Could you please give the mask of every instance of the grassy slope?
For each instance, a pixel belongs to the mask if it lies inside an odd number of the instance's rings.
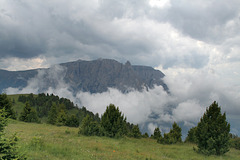
[[[78,128],[60,127],[44,124],[27,123],[11,120],[10,120],[9,124],[6,129],[6,132],[8,136],[16,132],[19,138],[19,144],[21,151],[25,152],[28,158],[36,160],[45,159],[58,160],[56,159],[62,160],[67,159],[72,160],[85,159],[83,160],[92,159],[100,159],[104,160],[111,159],[117,160],[119,159],[126,160],[126,159],[130,160],[143,159],[141,160],[150,159],[156,160],[159,159],[167,160],[176,159],[187,160],[191,159],[200,160],[204,159],[208,160],[229,160],[240,159],[240,150],[231,149],[226,155],[219,157],[215,156],[211,156],[207,157],[196,153],[193,150],[193,145],[189,144],[165,145],[157,144],[155,140],[149,139],[136,139],[128,138],[116,139],[112,139],[104,137],[93,137],[77,136]]]

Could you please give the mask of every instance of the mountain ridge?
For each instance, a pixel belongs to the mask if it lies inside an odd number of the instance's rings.
[[[23,88],[27,86],[30,79],[37,78],[40,72],[44,72],[45,76],[41,77],[46,84],[39,92],[43,92],[44,88],[52,87],[57,84],[50,78],[54,77],[50,74],[55,74],[54,66],[59,66],[60,70],[60,74],[64,81],[65,82],[70,85],[72,91],[76,93],[76,92],[81,91],[93,93],[101,93],[107,91],[108,88],[115,88],[119,90],[124,93],[128,92],[130,88],[131,89],[138,90],[140,91],[145,88],[149,89],[154,88],[155,85],[163,87],[165,91],[169,91],[167,85],[164,83],[163,78],[165,75],[160,71],[153,68],[149,66],[133,65],[128,61],[124,64],[112,59],[99,59],[90,61],[80,60],[69,62],[63,63],[44,69],[37,69],[21,71],[14,71],[0,70],[0,92],[9,87],[16,88]]]

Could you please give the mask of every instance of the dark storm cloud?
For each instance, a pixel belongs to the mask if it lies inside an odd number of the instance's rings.
[[[40,8],[44,6],[40,3],[35,2],[31,3],[27,1],[15,1],[12,0],[8,1],[0,1],[0,28],[1,28],[0,32],[1,40],[0,38],[1,44],[0,42],[1,51],[0,53],[1,57],[6,57],[4,56],[12,57],[29,58],[34,57],[47,52],[49,39],[51,38],[52,32],[54,27],[51,23],[48,12],[46,12],[46,8]]]

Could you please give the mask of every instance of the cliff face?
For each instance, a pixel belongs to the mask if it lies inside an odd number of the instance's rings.
[[[71,88],[75,93],[79,91],[85,91],[93,93],[100,93],[106,91],[109,87],[116,88],[120,90],[124,93],[129,91],[133,89],[141,91],[144,87],[148,88],[152,88],[156,85],[162,85],[166,92],[168,89],[166,85],[163,81],[164,74],[160,71],[156,70],[151,67],[141,66],[132,66],[129,61],[125,64],[120,63],[114,60],[104,59],[98,59],[100,60],[88,61],[84,61],[80,60],[73,62],[71,62],[60,64],[64,69],[63,79]],[[25,87],[28,80],[34,77],[38,74],[39,70],[15,71],[17,72],[0,70],[0,91],[8,87]],[[44,72],[48,72],[51,68],[49,69],[40,69]],[[43,81],[48,82],[47,76],[44,77]],[[53,83],[49,82],[46,87],[50,87]]]

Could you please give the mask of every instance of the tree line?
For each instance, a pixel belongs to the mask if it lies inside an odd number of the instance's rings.
[[[35,95],[31,94],[27,95],[19,95],[18,100],[20,102],[25,103],[24,110],[20,113],[19,120],[27,122],[35,122],[39,123],[42,120],[46,119],[48,120],[44,122],[54,125],[63,126],[75,127],[78,127],[86,115],[88,115],[98,122],[100,118],[98,114],[94,114],[86,109],[85,107],[80,108],[68,99],[66,98],[60,98],[57,96],[52,94],[48,94],[40,93],[42,94]]]

